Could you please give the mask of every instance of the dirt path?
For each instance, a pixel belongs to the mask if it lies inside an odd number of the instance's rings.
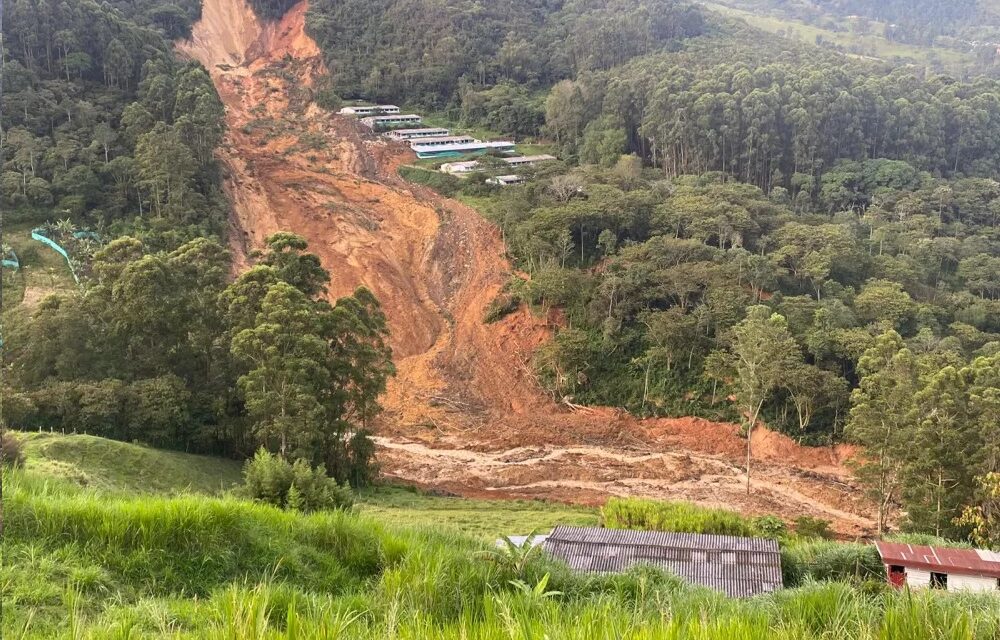
[[[843,451],[804,449],[783,437],[760,430],[754,443],[758,458],[752,496],[745,495],[739,462],[744,446],[734,426],[693,419],[639,421],[610,408],[573,412],[558,407],[539,389],[529,367],[532,351],[549,338],[555,323],[522,310],[497,324],[483,325],[484,310],[506,282],[510,269],[498,231],[472,209],[401,181],[394,169],[410,157],[407,150],[367,135],[355,121],[330,115],[311,104],[311,87],[325,71],[317,45],[304,33],[306,3],[297,4],[279,23],[263,24],[242,0],[205,0],[202,20],[195,26],[193,40],[177,45],[208,68],[227,109],[228,134],[219,155],[226,171],[225,189],[233,204],[231,242],[241,268],[247,251],[276,230],[288,229],[305,236],[332,275],[330,297],[345,295],[363,283],[378,296],[388,316],[398,374],[383,400],[387,410],[379,428],[380,461],[387,476],[467,495],[530,497],[597,503],[610,494],[682,499],[791,518],[805,513],[828,518],[841,533],[854,536],[872,527],[864,506],[841,464]]]

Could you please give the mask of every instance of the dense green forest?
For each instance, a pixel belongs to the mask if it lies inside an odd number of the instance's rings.
[[[335,85],[343,97],[404,102],[444,108],[470,91],[506,82],[529,91],[546,88],[559,79],[570,77],[581,71],[609,69],[637,56],[672,46],[684,38],[700,34],[706,29],[703,13],[687,3],[670,0],[647,2],[640,0],[593,1],[509,0],[499,2],[480,0],[452,4],[438,0],[318,0],[311,3],[307,29],[322,48]],[[518,100],[510,108],[525,108]]]
[[[7,224],[40,225],[53,221],[83,279],[79,291],[48,297],[32,310],[6,311],[4,420],[22,428],[83,432],[170,448],[247,457],[263,444],[287,457],[323,465],[339,482],[366,483],[373,477],[372,448],[364,432],[378,408],[377,399],[392,371],[385,322],[376,300],[364,289],[331,305],[317,300],[329,279],[298,236],[275,234],[253,268],[229,284],[230,259],[221,242],[227,211],[214,152],[223,135],[223,107],[204,68],[176,57],[171,41],[188,35],[201,2],[48,2],[44,0],[16,0],[7,3],[4,128],[5,160],[0,180]],[[74,230],[88,230],[87,242],[74,242]]]
[[[639,414],[720,416],[754,425],[758,418],[808,443],[849,440],[869,448],[870,462],[858,471],[886,513],[901,506],[912,530],[961,535],[970,530],[955,520],[982,495],[978,479],[998,470],[993,372],[1000,347],[1000,251],[998,241],[1000,138],[1000,83],[983,78],[968,81],[839,56],[705,16],[701,28],[654,51],[617,57],[615,66],[571,65],[559,73],[530,79],[468,73],[455,96],[452,86],[411,85],[400,89],[413,102],[445,104],[458,100],[467,122],[489,121],[503,133],[530,134],[531,118],[514,117],[513,106],[549,84],[539,133],[547,135],[565,163],[537,169],[524,187],[496,190],[483,184],[485,173],[463,181],[445,177],[430,181],[444,191],[467,197],[500,225],[515,263],[531,277],[514,279],[487,315],[491,322],[522,303],[565,309],[566,325],[535,359],[539,376],[557,399],[625,407]],[[912,362],[903,396],[887,398],[900,370],[885,364],[897,356]]]
[[[384,318],[375,299],[364,288],[332,305],[312,298],[323,291],[329,277],[301,239],[291,234],[276,234],[257,265],[227,285],[230,258],[217,241],[196,238],[173,251],[147,251],[139,240],[123,236],[99,251],[93,261],[94,276],[83,295],[47,298],[27,322],[15,324],[9,338],[12,383],[19,392],[6,392],[4,410],[7,421],[20,427],[68,430],[192,451],[208,451],[246,457],[263,444],[286,456],[323,465],[336,479],[361,484],[372,479],[371,449],[364,431],[378,410],[377,400],[392,369]]]
[[[174,248],[187,239],[221,231],[226,207],[220,192],[213,152],[222,135],[222,106],[204,69],[178,60],[172,52],[171,38],[187,34],[201,4],[187,1],[184,7],[153,2],[101,3],[84,0],[70,4],[31,0],[7,2],[6,46],[11,57],[6,63],[4,127],[7,147],[2,177],[4,205],[15,211],[7,220],[41,222],[54,218],[68,218],[78,226],[113,233],[135,232],[157,247]]]

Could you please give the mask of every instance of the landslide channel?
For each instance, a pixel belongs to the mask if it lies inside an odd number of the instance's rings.
[[[458,494],[485,497],[538,497],[594,504],[608,495],[636,495],[696,502],[788,517],[807,514],[830,519],[841,534],[854,535],[872,528],[867,509],[840,463],[841,451],[800,448],[784,437],[761,430],[755,440],[754,493],[745,496],[740,461],[743,446],[735,426],[692,419],[639,421],[613,409],[572,410],[556,405],[540,390],[530,371],[531,352],[551,335],[550,323],[523,310],[491,326],[481,322],[486,308],[510,275],[499,231],[470,208],[400,180],[395,169],[411,158],[408,150],[367,135],[356,122],[324,112],[311,103],[311,86],[326,72],[318,47],[305,32],[306,1],[297,5],[278,23],[261,22],[244,0],[205,0],[202,19],[178,49],[205,64],[225,105],[228,131],[219,154],[232,207],[230,239],[240,269],[248,252],[272,232],[289,229],[305,237],[332,275],[330,298],[341,297],[362,283],[376,293],[389,319],[398,373],[384,399],[386,409],[377,438],[383,470],[388,476]]]

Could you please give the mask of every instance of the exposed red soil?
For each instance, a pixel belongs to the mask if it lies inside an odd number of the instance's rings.
[[[207,0],[192,39],[177,46],[208,68],[227,109],[228,132],[219,156],[226,170],[225,189],[233,205],[231,243],[241,269],[247,252],[276,230],[291,230],[304,236],[332,275],[331,299],[364,284],[379,297],[389,320],[398,374],[384,397],[385,413],[378,430],[381,463],[387,476],[468,496],[531,497],[597,504],[609,495],[638,495],[734,508],[750,513],[775,513],[790,519],[805,513],[830,519],[841,535],[860,535],[873,528],[868,509],[843,466],[844,449],[805,449],[784,436],[759,429],[754,436],[754,492],[747,497],[741,465],[745,444],[736,426],[691,418],[640,421],[616,409],[596,408],[573,411],[554,402],[539,386],[529,366],[533,352],[550,337],[560,317],[537,318],[524,309],[491,326],[483,323],[484,312],[512,273],[498,230],[472,209],[400,180],[395,168],[412,158],[404,147],[387,143],[366,133],[355,121],[325,113],[310,102],[310,87],[325,71],[318,47],[304,32],[306,2],[298,4],[278,23],[262,24],[243,0]]]

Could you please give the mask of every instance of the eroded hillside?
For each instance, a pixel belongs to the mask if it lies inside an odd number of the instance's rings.
[[[243,0],[205,0],[204,13],[191,41],[178,46],[208,67],[227,109],[228,133],[220,155],[227,172],[225,186],[233,206],[231,240],[238,259],[272,232],[285,228],[303,235],[331,273],[330,297],[345,295],[363,283],[379,297],[389,319],[398,374],[384,400],[386,411],[379,429],[380,460],[387,475],[465,495],[542,497],[593,503],[610,494],[674,498],[790,517],[809,514],[833,520],[840,533],[856,534],[871,527],[866,508],[841,465],[841,451],[800,448],[786,438],[761,430],[755,438],[754,493],[747,497],[740,463],[743,447],[735,426],[694,419],[640,421],[610,409],[569,410],[551,401],[537,386],[530,368],[531,352],[551,335],[551,322],[522,311],[497,324],[483,325],[484,310],[507,280],[510,269],[498,231],[472,209],[401,181],[394,169],[409,157],[407,150],[367,136],[354,121],[330,115],[310,103],[311,86],[325,71],[318,47],[305,33],[306,2],[296,5],[279,23],[262,24]]]

